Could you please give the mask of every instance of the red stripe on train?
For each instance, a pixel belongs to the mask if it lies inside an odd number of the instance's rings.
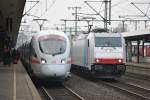
[[[70,58],[68,58],[66,62],[68,64],[72,64],[72,59]]]
[[[95,58],[94,61],[95,64],[124,64],[124,60],[123,59],[119,59],[109,58]]]
[[[32,64],[40,64],[40,61],[37,59],[32,58],[31,61]]]

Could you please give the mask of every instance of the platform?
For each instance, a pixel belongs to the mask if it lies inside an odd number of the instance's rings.
[[[125,64],[128,66],[135,66],[143,68],[141,67],[145,68],[149,68],[148,69],[150,68],[150,64],[146,63],[139,63],[129,62]]]
[[[10,66],[8,66],[0,64],[0,100],[41,100],[41,98],[39,94],[31,80],[29,76],[25,70],[22,64],[20,63],[22,62],[18,62],[18,64],[13,64]]]
[[[131,62],[133,63],[126,63],[127,69],[126,67],[126,72],[134,73],[140,75],[142,75],[146,77],[146,76],[149,77],[150,77],[150,64],[146,63],[135,63]]]

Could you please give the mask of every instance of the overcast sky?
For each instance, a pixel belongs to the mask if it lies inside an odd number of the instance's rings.
[[[71,14],[75,11],[72,9],[68,9],[68,7],[73,7],[78,6],[82,8],[79,11],[79,12],[91,14],[92,14],[96,13],[88,7],[84,2],[86,0],[40,0],[40,1],[30,12],[31,15],[38,16],[41,18],[45,18],[49,20],[45,24],[43,24],[51,27],[58,24],[60,24],[64,23],[59,20],[62,19],[74,19],[74,16]],[[111,0],[112,4],[111,3],[112,7],[111,14],[111,19],[119,19],[118,16],[131,15],[143,15],[138,9],[131,4],[131,2],[136,2],[134,3],[141,2],[147,3],[150,1],[148,0]],[[95,3],[90,3],[91,6],[103,15],[104,8],[104,4],[100,3],[102,2],[97,3],[97,2]],[[147,4],[136,4],[137,8],[138,6],[145,14],[147,11],[148,15],[150,12],[147,8],[150,6]],[[31,24],[32,23],[33,25],[38,23],[32,20],[36,17],[32,17],[26,16],[27,17],[23,17],[27,20],[27,22]],[[25,11],[26,11],[32,7],[35,3],[27,2],[26,4]],[[94,16],[92,16],[97,18],[95,19],[102,19],[98,16]],[[134,17],[133,17],[130,17],[130,19],[138,19]],[[112,23],[112,27],[116,25],[118,24]],[[144,18],[137,18],[139,19],[149,19],[145,17]],[[68,24],[73,26],[74,24],[70,22],[70,23]],[[98,25],[102,25],[103,24],[99,22]],[[98,1],[103,1],[101,0],[96,0]],[[126,18],[128,18],[127,16]],[[86,23],[85,24],[86,26]]]

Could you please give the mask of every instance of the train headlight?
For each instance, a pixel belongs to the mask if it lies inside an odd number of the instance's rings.
[[[99,58],[95,58],[94,61],[96,63],[100,63],[101,62]]]
[[[65,64],[66,62],[65,58],[64,60],[63,58],[61,61],[62,64]]]
[[[99,61],[100,63],[99,59],[96,59],[97,64]]]
[[[96,59],[96,63],[99,63],[101,61],[98,59]]]
[[[118,62],[121,63],[123,61],[120,59],[118,59]]]
[[[46,63],[46,60],[42,58],[41,59],[41,63],[44,64]]]

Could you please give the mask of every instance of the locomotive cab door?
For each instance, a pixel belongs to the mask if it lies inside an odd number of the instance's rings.
[[[88,43],[87,48],[87,52],[88,50],[87,56],[88,62],[87,60],[88,64],[87,63],[89,70],[91,70],[91,67],[94,62],[93,63],[94,59],[93,61],[94,57],[94,38],[90,38],[93,36],[91,35],[87,40],[87,45]]]

